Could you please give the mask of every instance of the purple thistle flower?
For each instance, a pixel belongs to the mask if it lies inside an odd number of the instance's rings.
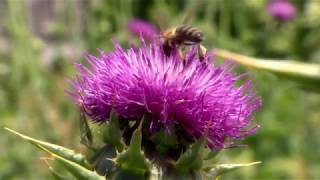
[[[261,106],[261,97],[256,97],[250,80],[245,79],[241,86],[236,86],[239,80],[243,80],[246,74],[236,74],[232,72],[235,67],[233,63],[227,62],[219,66],[214,64],[200,62],[195,48],[186,53],[186,58],[188,63],[184,65],[177,52],[173,52],[169,57],[163,54],[163,48],[154,42],[149,47],[143,42],[141,48],[131,48],[125,51],[119,44],[115,43],[116,49],[108,54],[102,51],[100,57],[90,55],[86,56],[91,67],[87,68],[81,64],[77,65],[79,72],[78,76],[72,83],[75,90],[71,94],[76,102],[93,121],[102,123],[106,122],[113,108],[122,119],[139,119],[145,114],[149,115],[150,132],[156,132],[162,128],[166,129],[168,133],[175,132],[172,128],[176,127],[181,128],[189,135],[195,139],[205,134],[208,134],[208,146],[212,148],[222,148],[230,146],[234,140],[242,138],[251,134],[257,129],[259,125],[251,126],[251,122],[254,118],[252,114]],[[206,56],[204,61],[208,63],[211,57]]]
[[[158,34],[158,31],[156,27],[148,22],[143,20],[137,19],[132,19],[127,22],[127,30],[131,33],[139,37],[141,36],[145,39],[150,41],[156,38]]]
[[[287,21],[291,20],[295,17],[296,13],[296,9],[294,5],[286,0],[271,0],[269,3],[267,8],[270,15],[275,19],[282,21]]]

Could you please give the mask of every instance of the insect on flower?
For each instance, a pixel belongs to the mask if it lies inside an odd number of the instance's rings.
[[[184,56],[180,47],[187,46],[197,45],[199,58],[202,61],[206,53],[206,49],[203,45],[199,44],[203,41],[203,33],[197,28],[190,25],[181,25],[176,27],[170,28],[161,33],[160,37],[163,38],[163,45],[164,53],[168,56],[169,56],[173,49],[176,48],[178,49],[181,58],[186,64]]]
[[[180,57],[183,61],[185,65],[186,64],[186,60],[185,55],[182,51],[183,48],[187,46],[196,46],[197,48],[198,56],[201,62],[202,61],[203,61],[207,51],[205,47],[201,44],[204,38],[203,32],[199,29],[196,27],[189,25],[188,25],[191,20],[191,19],[200,8],[204,5],[204,1],[198,1],[192,9],[187,13],[182,22],[182,25],[177,26],[165,29],[161,32],[160,37],[162,40],[162,45],[164,52],[165,56],[170,56],[172,50],[177,49]],[[162,21],[162,19],[159,19],[159,22],[162,22],[163,25],[166,25],[168,23]]]
[[[142,145],[147,155],[152,157],[154,153],[161,153],[157,150],[158,138],[154,138],[159,132],[171,137],[176,136],[176,141],[167,147],[163,147],[168,155],[169,159],[177,160],[178,156],[192,144],[206,135],[206,146],[211,149],[220,149],[232,146],[236,141],[250,135],[260,126],[250,124],[254,118],[254,112],[260,108],[261,104],[260,97],[256,96],[251,80],[244,74],[237,74],[233,72],[235,65],[229,62],[218,65],[214,63],[213,57],[206,53],[201,43],[203,39],[203,33],[195,27],[184,25],[163,31],[160,42],[153,41],[147,42],[141,37],[141,47],[122,48],[119,43],[115,42],[115,50],[108,52],[100,51],[100,56],[86,55],[90,67],[78,64],[78,74],[71,83],[73,90],[68,92],[77,104],[81,106],[83,112],[94,122],[101,124],[110,122],[111,110],[116,113],[121,123],[122,139],[128,145],[133,133],[126,133],[126,129],[133,127],[129,122],[136,122],[146,115],[148,116],[142,136]],[[190,46],[199,48],[187,48],[183,55],[183,60],[180,56],[183,48]],[[200,62],[201,58],[212,63],[206,63]],[[239,81],[244,82],[239,85]]]
[[[227,62],[221,65],[202,63],[196,57],[198,52],[194,49],[187,51],[185,57],[187,62],[184,66],[176,50],[166,57],[162,46],[155,42],[148,45],[142,41],[141,47],[125,49],[115,42],[115,50],[110,52],[101,52],[100,56],[87,55],[89,67],[79,64],[77,66],[79,72],[72,82],[73,90],[69,92],[74,101],[81,106],[82,110],[92,121],[100,124],[108,122],[112,108],[124,122],[139,119],[145,114],[150,115],[147,127],[149,134],[145,134],[145,138],[149,139],[149,135],[164,130],[173,133],[185,142],[189,140],[190,136],[193,142],[208,132],[208,147],[217,149],[228,147],[236,140],[250,135],[260,126],[250,124],[254,118],[253,113],[261,107],[260,97],[256,96],[251,80],[244,74],[233,74],[234,64]],[[237,87],[236,83],[244,79],[244,83]],[[181,148],[185,148],[188,144],[182,143]],[[206,54],[205,59],[213,58]]]

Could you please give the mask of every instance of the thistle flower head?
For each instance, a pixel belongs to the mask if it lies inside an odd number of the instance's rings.
[[[141,36],[142,37],[145,39],[150,41],[156,38],[158,34],[158,31],[156,27],[148,22],[140,19],[132,19],[127,22],[127,28],[128,32],[129,32],[139,37]]]
[[[115,43],[115,50],[108,53],[101,51],[99,57],[88,54],[87,58],[90,68],[77,64],[79,72],[77,77],[72,84],[74,88],[71,94],[76,102],[93,121],[102,123],[106,122],[113,108],[123,121],[140,119],[143,115],[148,114],[148,124],[149,132],[153,133],[163,129],[168,133],[176,133],[178,128],[195,140],[205,134],[208,138],[207,143],[210,148],[223,148],[232,144],[234,140],[242,138],[253,133],[258,126],[250,124],[253,119],[253,112],[259,108],[261,104],[260,98],[255,95],[251,81],[247,79],[245,74],[238,74],[233,73],[235,65],[228,62],[219,65],[207,63],[213,59],[207,55],[203,63],[198,60],[196,48],[191,49],[185,56],[187,63],[185,65],[176,51],[169,56],[165,55],[161,46],[155,43],[148,45],[142,42],[142,47],[125,50],[119,44]],[[236,85],[240,79],[244,81],[241,86]]]
[[[288,1],[286,0],[271,0],[268,5],[267,9],[269,13],[274,19],[282,21],[287,21],[291,20],[295,17],[296,13],[296,9],[294,5]]]

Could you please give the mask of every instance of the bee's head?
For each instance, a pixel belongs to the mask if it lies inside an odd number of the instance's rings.
[[[174,32],[176,32],[176,28],[170,28],[161,33],[161,38],[168,39],[173,38],[174,37],[176,33]]]

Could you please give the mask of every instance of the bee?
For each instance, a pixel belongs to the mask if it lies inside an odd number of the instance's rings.
[[[201,61],[203,60],[206,53],[206,48],[200,44],[203,40],[203,34],[198,28],[188,25],[183,25],[172,28],[170,28],[161,33],[161,37],[163,38],[163,47],[164,53],[168,56],[169,56],[174,48],[178,49],[179,55],[183,60],[186,64],[184,56],[182,52],[181,47],[185,46],[189,46],[196,45],[198,49],[198,54]]]

